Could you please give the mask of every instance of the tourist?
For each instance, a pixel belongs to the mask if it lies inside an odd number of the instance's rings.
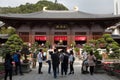
[[[52,73],[51,72],[51,56],[53,52],[52,51],[48,51],[47,54],[47,58],[46,62],[48,63],[48,74]]]
[[[85,50],[82,54],[83,58],[83,61],[87,59],[88,54]]]
[[[33,51],[31,58],[32,56],[32,68],[36,68],[37,55],[37,49],[35,49],[34,52]]]
[[[75,59],[73,51],[71,49],[69,59],[70,68],[70,70],[69,74],[74,74],[74,69],[73,64]]]
[[[54,78],[57,78],[57,71],[59,63],[59,57],[56,52],[58,51],[55,49],[53,54],[51,56],[52,62],[53,72]]]
[[[5,75],[4,80],[7,80],[8,74],[9,76],[9,80],[12,80],[12,67],[13,69],[12,62],[13,60],[10,54],[8,53],[7,55],[6,53],[4,66],[5,68]]]
[[[83,74],[89,73],[88,68],[88,54],[85,50],[82,54],[83,55],[83,59],[81,71]]]
[[[41,71],[42,67],[43,55],[43,51],[44,50],[40,49],[38,55],[37,56],[39,65],[38,70],[38,74],[42,74],[44,72]]]
[[[91,75],[93,75],[94,71],[95,64],[94,60],[96,60],[96,58],[91,50],[90,53],[88,56],[88,64],[90,68],[89,69]]]
[[[13,59],[15,63],[15,72],[16,76],[18,73],[18,69],[19,67],[19,71],[20,75],[23,75],[21,67],[21,56],[19,51],[16,51],[13,55]]]
[[[67,75],[68,65],[68,61],[69,57],[67,52],[65,51],[67,50],[62,50],[62,52],[60,56],[61,66],[61,73],[62,77],[64,72],[65,75]]]

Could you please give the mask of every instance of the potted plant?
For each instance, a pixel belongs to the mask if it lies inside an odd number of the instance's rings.
[[[29,56],[30,52],[26,43],[24,43],[22,49],[21,48],[21,53],[24,57],[23,63],[28,63],[29,61],[27,57],[28,54]]]
[[[113,63],[113,72],[116,77],[120,78],[120,63]]]
[[[74,49],[76,56],[79,56],[80,55],[79,51],[81,50],[77,47],[74,48]]]
[[[47,40],[45,44],[46,48],[50,48],[50,42],[48,41]]]
[[[4,69],[4,64],[2,63],[0,63],[0,79],[2,79],[3,78],[5,74]]]
[[[22,49],[21,48],[21,53],[24,57],[23,63],[21,64],[22,66],[21,65],[22,69],[22,72],[30,72],[31,70],[30,65],[30,61],[27,57],[28,54],[29,56],[30,52],[26,43],[24,43]]]
[[[21,46],[23,45],[23,41],[22,40],[17,34],[14,34],[10,36],[6,42],[5,45],[7,45],[9,49],[11,49],[12,52],[10,53],[13,53],[17,51],[17,50],[21,50]]]

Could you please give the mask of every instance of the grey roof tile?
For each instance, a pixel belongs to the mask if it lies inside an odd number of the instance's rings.
[[[104,18],[119,18],[120,16],[120,15],[106,14],[92,14],[79,11],[63,11],[49,10],[44,10],[46,11],[41,11],[32,13],[24,14],[10,14],[12,13],[6,14],[0,14],[0,18],[4,17],[9,18],[19,18],[34,19],[47,19],[45,18],[50,19],[92,19],[101,18],[99,19]]]

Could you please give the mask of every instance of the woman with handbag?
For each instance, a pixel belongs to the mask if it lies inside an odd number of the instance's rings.
[[[93,75],[94,71],[95,64],[94,60],[95,62],[96,58],[93,53],[93,51],[90,51],[90,54],[88,56],[88,64],[90,68],[89,69],[91,75]]]

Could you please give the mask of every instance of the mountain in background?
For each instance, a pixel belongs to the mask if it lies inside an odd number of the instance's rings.
[[[39,1],[35,4],[26,3],[25,5],[21,5],[17,7],[0,7],[0,13],[6,14],[7,13],[30,13],[39,11],[43,10],[43,7],[47,7],[47,10],[67,10],[69,9],[62,4],[58,3],[53,3],[52,1],[48,1],[44,0],[43,1]]]

